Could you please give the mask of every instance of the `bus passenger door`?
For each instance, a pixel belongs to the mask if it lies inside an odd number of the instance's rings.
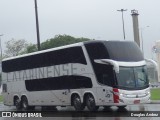
[[[96,78],[97,76],[97,80],[100,86],[99,89],[100,87],[102,88],[98,90],[100,95],[103,97],[98,99],[102,99],[102,101],[104,104],[109,103],[112,101],[113,101],[112,93],[110,92],[112,92],[112,88],[114,84],[114,77],[115,79],[114,75],[113,66],[109,64],[94,63]]]
[[[104,102],[105,106],[108,102],[109,103],[113,102],[113,95],[112,91],[114,91],[111,89],[114,89],[110,86],[113,86],[113,81],[112,77],[113,79],[112,74],[114,73],[110,72],[112,73],[107,73],[109,74],[105,73],[102,75],[102,80],[103,82],[101,83],[105,84],[103,86],[103,90]]]
[[[103,85],[102,87],[97,87],[97,92],[98,104],[103,105],[104,105],[105,97],[105,92],[104,94],[105,90],[103,89]]]

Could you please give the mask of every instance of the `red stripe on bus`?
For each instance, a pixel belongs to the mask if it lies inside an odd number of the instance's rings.
[[[118,95],[119,92],[117,88],[113,88],[113,93],[114,91],[113,96],[114,102],[115,103],[119,103],[119,95]],[[116,93],[118,94],[114,94],[115,93]]]

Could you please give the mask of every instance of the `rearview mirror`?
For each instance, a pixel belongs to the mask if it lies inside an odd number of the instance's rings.
[[[113,66],[114,69],[116,73],[119,73],[119,66],[117,62],[113,60],[107,59],[98,59],[94,60],[95,63],[104,64],[108,65],[108,64]]]

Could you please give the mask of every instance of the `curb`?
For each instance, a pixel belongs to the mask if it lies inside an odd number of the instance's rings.
[[[154,104],[160,104],[160,100],[151,100],[151,102],[149,103]]]

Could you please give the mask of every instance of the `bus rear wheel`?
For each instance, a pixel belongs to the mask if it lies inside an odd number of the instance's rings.
[[[87,107],[90,111],[97,111],[99,108],[99,106],[96,106],[95,100],[93,96],[94,95],[88,94],[86,99],[86,103]]]
[[[73,105],[76,111],[80,111],[84,110],[85,106],[81,101],[80,97],[78,96],[80,95],[74,95],[73,100]]]
[[[22,108],[20,99],[17,97],[14,99],[14,105],[16,106],[16,110],[20,110]]]

